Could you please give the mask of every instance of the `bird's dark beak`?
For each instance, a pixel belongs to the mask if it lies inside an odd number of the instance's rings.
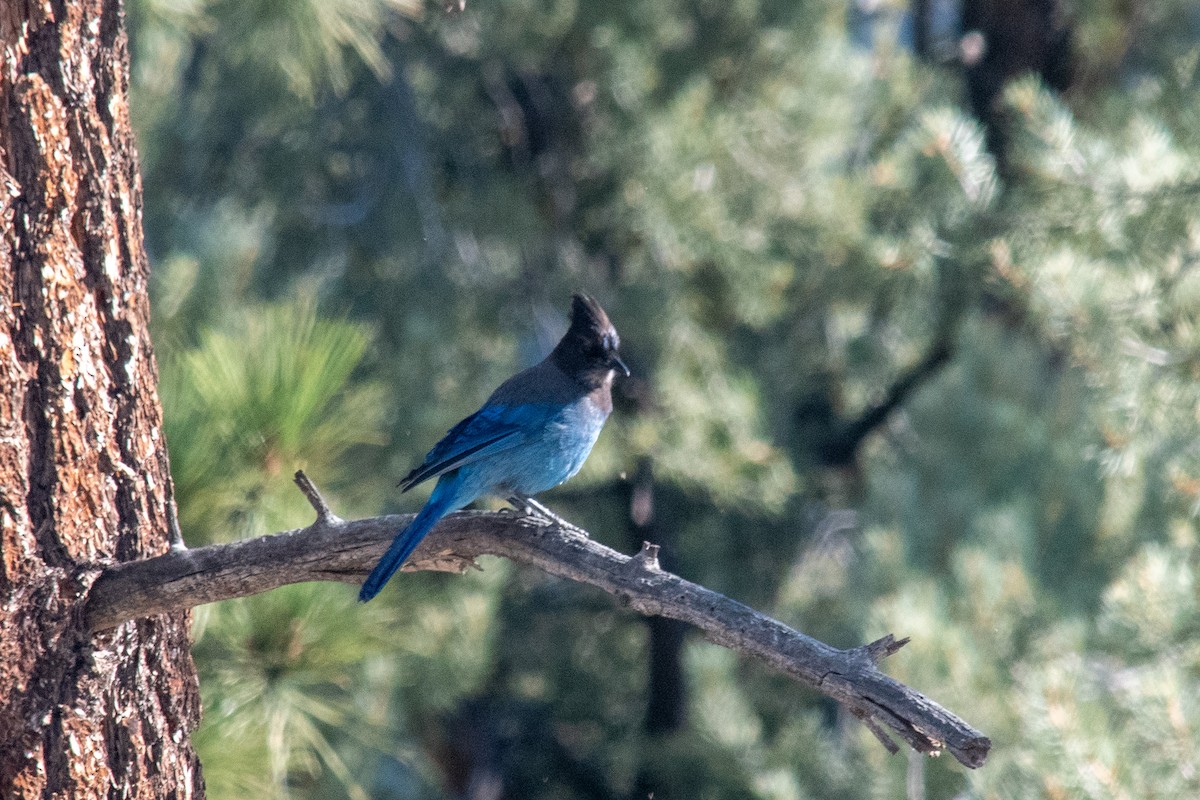
[[[625,377],[629,377],[631,373],[627,365],[623,362],[621,358],[615,354],[610,357],[609,366],[622,373]]]

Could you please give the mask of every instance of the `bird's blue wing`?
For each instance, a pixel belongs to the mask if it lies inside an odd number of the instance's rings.
[[[539,430],[546,412],[543,407],[526,405],[488,405],[458,423],[426,456],[423,462],[405,477],[399,484],[404,492],[424,481],[518,445],[533,431]]]

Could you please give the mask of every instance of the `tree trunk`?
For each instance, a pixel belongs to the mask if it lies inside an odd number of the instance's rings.
[[[0,313],[0,797],[202,797],[204,787],[190,737],[199,715],[197,681],[190,655],[187,613],[151,617],[90,638],[82,626],[82,604],[101,565],[165,553],[176,524],[148,331],[148,269],[142,241],[141,190],[127,104],[128,52],[120,0],[8,0],[0,4]]]

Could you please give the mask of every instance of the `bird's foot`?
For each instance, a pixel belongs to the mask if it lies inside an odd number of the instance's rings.
[[[575,529],[573,525],[538,501],[531,497],[523,495],[514,495],[507,499],[515,508],[527,515],[538,517],[564,528]]]

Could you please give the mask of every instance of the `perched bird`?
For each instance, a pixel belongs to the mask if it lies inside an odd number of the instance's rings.
[[[629,370],[618,355],[619,337],[601,306],[591,298],[578,293],[572,297],[571,320],[568,331],[543,361],[513,376],[496,389],[480,409],[453,427],[399,484],[404,492],[432,477],[439,479],[427,503],[408,526],[399,532],[360,590],[359,600],[365,602],[374,597],[442,517],[487,494],[508,498],[518,506],[538,507],[530,498],[575,476],[589,454],[612,407],[611,388],[616,372],[629,376]]]

